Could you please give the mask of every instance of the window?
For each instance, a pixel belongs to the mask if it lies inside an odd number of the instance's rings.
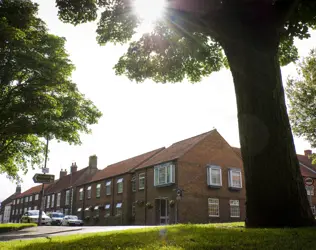
[[[109,217],[111,214],[110,208],[110,204],[106,204],[105,207],[105,217]]]
[[[29,202],[32,202],[32,196],[29,197]]]
[[[91,186],[88,186],[87,189],[87,198],[90,199],[91,197]]]
[[[123,178],[119,178],[117,181],[117,193],[120,193],[118,194],[123,193]]]
[[[58,193],[57,196],[56,206],[59,207],[60,206],[61,194],[62,193]]]
[[[229,187],[232,188],[242,188],[242,175],[241,170],[237,169],[233,169],[229,170]]]
[[[39,194],[36,194],[35,197],[36,202],[39,198]]]
[[[107,181],[106,184],[106,195],[111,195],[111,181]]]
[[[24,208],[24,213],[28,212],[27,211],[27,207]]]
[[[28,197],[23,198],[25,199],[25,203],[29,202],[28,201]]]
[[[139,190],[143,190],[145,187],[145,173],[140,173],[139,176]]]
[[[17,200],[13,200],[13,205],[15,205],[16,201]]]
[[[209,217],[219,217],[219,199],[211,198],[209,198],[208,201],[208,207]]]
[[[117,203],[116,206],[116,216],[118,216],[122,215],[122,203]]]
[[[305,186],[307,193],[307,195],[314,196],[314,186]]]
[[[79,193],[79,200],[82,201],[83,199],[83,188],[80,188]]]
[[[51,197],[51,207],[53,208],[54,207],[55,199],[55,194],[52,194]]]
[[[12,215],[16,214],[15,213],[15,210],[12,210]]]
[[[315,206],[313,206],[311,207],[313,215],[316,215],[316,210]]]
[[[16,203],[17,202],[18,205],[20,203],[20,199],[17,199]]]
[[[70,190],[66,190],[65,197],[65,204],[66,206],[70,204]]]
[[[211,186],[222,186],[222,175],[221,168],[218,166],[208,166],[207,176],[208,178],[208,185]]]
[[[32,210],[30,206],[28,209],[28,210]]]
[[[134,174],[131,181],[132,188],[132,192],[136,192],[136,177]]]
[[[100,197],[101,185],[102,184],[97,184],[96,187],[96,198],[99,198]]]
[[[37,210],[37,206],[34,206],[34,210]]]
[[[240,216],[240,211],[239,200],[230,200],[230,216],[232,217],[239,218]]]
[[[23,202],[23,198],[21,198],[20,201],[21,205]]]
[[[175,182],[175,166],[172,164],[168,163],[157,166],[155,166],[154,171],[154,186],[158,186],[171,184]]]
[[[65,209],[64,211],[64,215],[69,215],[69,209]]]
[[[50,206],[50,196],[46,196],[46,208],[49,208]]]

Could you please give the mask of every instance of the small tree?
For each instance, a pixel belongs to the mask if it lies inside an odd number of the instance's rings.
[[[287,84],[287,96],[289,100],[290,112],[290,119],[292,123],[293,131],[296,135],[302,137],[310,143],[312,147],[316,147],[316,53],[315,49],[310,51],[308,56],[304,58],[298,66],[298,78],[289,78]],[[314,163],[316,161],[314,153]]]
[[[28,167],[41,164],[45,146],[42,138],[49,136],[58,140],[76,144],[80,144],[80,132],[90,133],[89,125],[96,123],[101,116],[100,112],[91,101],[87,99],[78,90],[76,84],[72,82],[70,78],[75,66],[70,62],[69,57],[65,50],[65,39],[48,33],[45,23],[37,17],[38,6],[30,1],[18,0],[2,0],[0,4],[0,172],[7,173],[9,177],[18,179],[18,170],[28,171]]]

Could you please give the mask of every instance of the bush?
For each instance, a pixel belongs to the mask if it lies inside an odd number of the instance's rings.
[[[35,227],[38,225],[36,224],[31,223],[19,224],[15,224],[11,223],[13,224],[0,224],[0,233],[4,233],[13,231],[17,231],[22,229],[31,227]]]

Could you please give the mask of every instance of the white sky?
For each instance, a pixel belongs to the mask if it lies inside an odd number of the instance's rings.
[[[88,157],[95,153],[98,157],[98,168],[102,170],[105,166],[172,143],[181,140],[209,131],[215,127],[232,146],[239,146],[239,141],[235,95],[230,71],[224,70],[213,74],[199,83],[193,85],[186,82],[174,84],[157,84],[149,81],[142,84],[137,84],[129,81],[126,77],[116,76],[112,68],[127,47],[108,45],[101,48],[96,41],[96,25],[92,23],[75,27],[69,24],[64,24],[58,20],[55,5],[55,0],[35,1],[40,4],[39,16],[47,23],[50,32],[67,38],[66,46],[72,61],[76,66],[76,70],[73,74],[73,79],[78,85],[80,91],[93,101],[102,112],[103,116],[98,124],[92,127],[92,134],[82,136],[82,146],[72,146],[65,143],[51,142],[48,166],[51,174],[55,174],[57,180],[61,168],[69,170],[72,162],[77,162],[79,169],[88,166]],[[1,188],[0,193],[0,201],[15,192],[15,184],[6,179],[6,175],[0,175]],[[311,40],[297,41],[297,45],[301,56],[306,55],[316,42],[316,32],[313,32]],[[32,176],[40,170],[30,171],[23,179],[22,192],[33,186]],[[295,138],[295,144],[298,153],[303,153],[303,150],[309,148],[309,144],[301,139]],[[296,75],[295,65],[290,65],[282,69],[284,80],[289,75]]]

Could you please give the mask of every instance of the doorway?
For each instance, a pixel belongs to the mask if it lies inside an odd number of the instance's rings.
[[[157,221],[156,219],[156,224],[161,225],[168,225],[169,223],[169,212],[170,214],[169,207],[169,203],[167,198],[158,198],[160,199],[156,199],[156,215]]]

